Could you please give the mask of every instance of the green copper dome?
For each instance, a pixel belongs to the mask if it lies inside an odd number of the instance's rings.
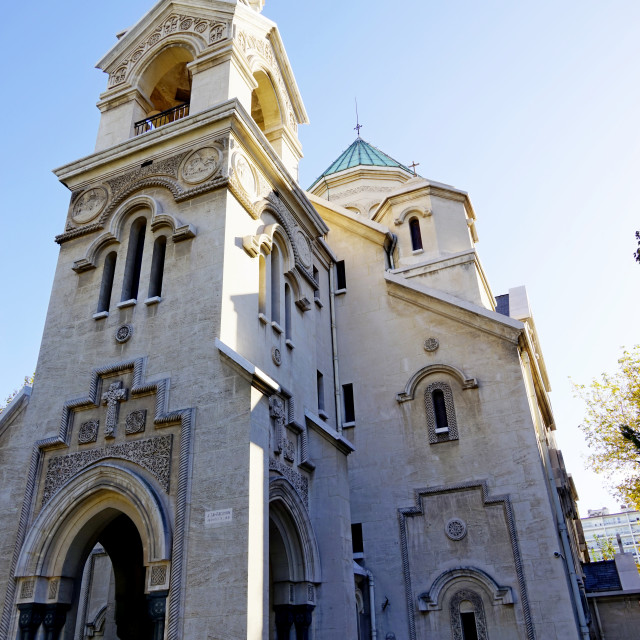
[[[359,166],[391,167],[400,168],[413,175],[411,170],[364,140],[358,137],[314,182],[309,189],[313,188],[323,177],[337,173],[344,170]]]

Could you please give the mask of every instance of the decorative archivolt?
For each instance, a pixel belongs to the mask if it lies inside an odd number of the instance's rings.
[[[125,82],[128,77],[133,81],[132,72],[135,77],[141,77],[140,69],[145,69],[149,62],[168,45],[182,46],[187,48],[195,58],[207,48],[227,38],[229,30],[229,25],[221,21],[204,19],[200,17],[176,14],[172,14],[156,27],[150,35],[130,49],[123,61],[115,65],[115,69],[110,73],[109,88],[115,87]]]
[[[473,583],[491,596],[494,605],[509,605],[514,603],[514,597],[512,588],[508,586],[501,586],[488,574],[479,568],[467,566],[460,566],[445,571],[436,578],[428,591],[421,593],[418,597],[418,606],[420,611],[427,612],[443,609],[444,595],[447,587],[453,582],[462,581]]]
[[[477,379],[469,377],[460,370],[450,365],[444,364],[432,364],[422,368],[415,373],[408,381],[403,392],[397,394],[396,398],[399,403],[407,402],[414,399],[417,386],[426,376],[437,373],[445,373],[457,379],[460,383],[463,390],[477,388],[478,384]]]
[[[79,273],[96,268],[98,255],[107,247],[112,244],[120,244],[125,221],[134,211],[144,209],[151,212],[150,218],[151,228],[154,233],[166,226],[171,232],[173,241],[177,242],[195,237],[195,228],[190,225],[185,225],[178,219],[170,214],[163,212],[161,203],[148,195],[138,195],[122,203],[111,218],[110,228],[93,241],[87,250],[85,257],[74,262],[73,270]]]
[[[394,225],[399,225],[403,224],[405,220],[410,214],[414,214],[425,218],[432,215],[432,211],[425,207],[417,207],[412,205],[403,210],[401,214],[394,220]]]
[[[141,475],[119,463],[106,462],[90,468],[69,482],[64,491],[57,494],[40,513],[31,527],[21,551],[15,571],[15,577],[34,576],[53,577],[67,574],[77,569],[67,565],[79,560],[72,548],[81,548],[90,541],[105,513],[124,513],[133,521],[141,537],[146,564],[170,559],[172,538],[170,520],[160,497],[150,484],[143,479]]]
[[[295,581],[303,580],[310,583],[319,584],[321,580],[321,570],[319,548],[308,513],[296,491],[285,477],[274,476],[270,478],[269,489],[269,506],[270,516],[276,523],[281,533],[287,540],[289,549],[295,557],[290,558],[291,565],[301,567],[302,575],[292,576]]]

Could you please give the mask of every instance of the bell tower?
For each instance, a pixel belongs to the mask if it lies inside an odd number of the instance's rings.
[[[0,511],[9,513],[19,501],[16,519],[2,528],[10,562],[0,579],[4,602],[0,622],[0,638],[34,639],[44,632],[51,640],[81,638],[86,630],[112,640],[271,639],[356,637],[347,462],[353,447],[341,433],[335,336],[331,324],[333,254],[323,239],[328,229],[296,182],[301,150],[297,128],[308,119],[276,25],[262,14],[263,0],[161,0],[119,39],[98,65],[109,77],[98,104],[102,114],[94,153],[54,171],[71,193],[66,220],[55,240],[61,247],[32,394],[0,424],[0,465],[9,480],[0,496]]]

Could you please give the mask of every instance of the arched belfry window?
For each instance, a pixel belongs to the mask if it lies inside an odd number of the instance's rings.
[[[104,263],[99,299],[97,313],[104,313],[109,311],[117,257],[117,253],[113,251],[106,256]]]
[[[166,251],[166,244],[167,240],[166,236],[160,236],[155,239],[152,259],[148,297],[151,298],[160,297],[162,292],[163,277]]]
[[[142,217],[135,220],[132,225],[130,231],[122,293],[121,300],[123,302],[137,299],[139,286],[146,229],[147,220]]]
[[[414,251],[422,250],[423,248],[422,240],[421,235],[420,224],[418,218],[414,217],[410,219],[409,224],[410,233],[411,237],[412,249]]]
[[[427,421],[428,434],[430,444],[454,440],[458,440],[458,430],[452,391],[449,385],[444,382],[434,382],[428,386],[425,392],[425,406]]]
[[[263,132],[268,132],[275,128],[282,126],[283,122],[280,106],[274,85],[270,77],[263,71],[259,71],[253,74],[258,86],[252,93],[251,112],[251,116],[258,126]]]
[[[263,322],[266,322],[267,304],[267,261],[262,252],[259,256],[259,285],[258,308],[259,315],[263,318]]]
[[[454,638],[458,638],[462,640],[488,640],[488,636],[486,620],[482,598],[476,592],[465,589],[457,592],[453,595],[450,601],[450,619]]]

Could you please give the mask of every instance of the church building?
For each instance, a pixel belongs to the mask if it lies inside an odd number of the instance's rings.
[[[359,136],[306,191],[297,182],[302,152],[297,130],[308,117],[277,27],[262,13],[264,0],[160,0],[135,25],[122,33],[98,66],[108,75],[95,151],[54,171],[71,196],[66,219],[60,211],[59,256],[33,388],[25,388],[0,417],[0,640],[572,640],[588,640],[592,626],[580,566],[586,548],[578,519],[575,489],[556,446],[547,372],[524,286],[495,296],[477,255],[477,215],[466,191],[423,177]]]

